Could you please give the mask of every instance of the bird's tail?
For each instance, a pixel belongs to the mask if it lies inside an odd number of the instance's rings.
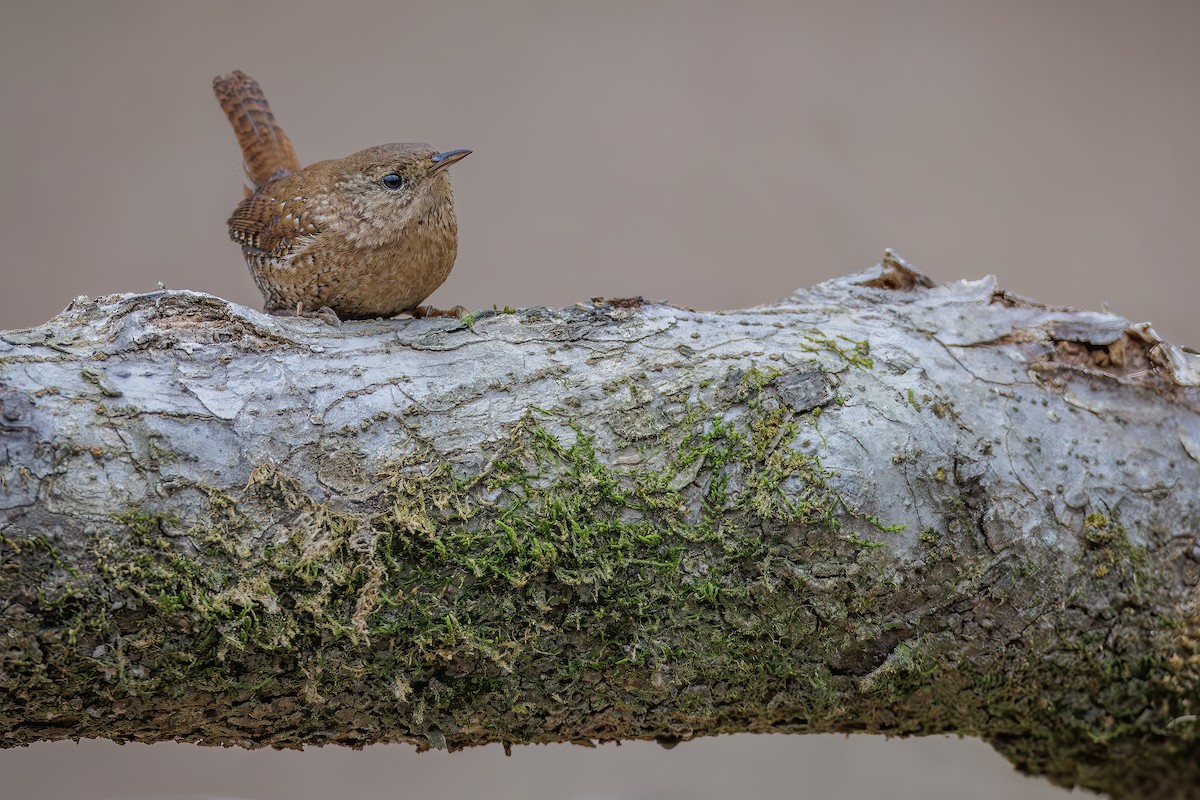
[[[255,80],[238,69],[213,79],[213,89],[234,130],[243,154],[247,175],[256,188],[276,179],[298,171],[300,166],[291,141],[279,125],[261,88]]]

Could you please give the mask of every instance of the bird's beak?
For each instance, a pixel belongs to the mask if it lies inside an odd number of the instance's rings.
[[[438,153],[432,156],[433,167],[430,171],[431,175],[446,168],[469,155],[472,151],[468,149],[457,149]]]

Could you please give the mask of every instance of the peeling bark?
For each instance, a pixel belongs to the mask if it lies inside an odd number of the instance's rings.
[[[725,731],[955,733],[986,739],[1025,772],[1126,797],[1200,797],[1200,377],[1195,356],[1114,315],[1049,308],[997,290],[992,279],[934,287],[890,253],[881,266],[744,312],[699,313],[662,304],[600,300],[570,308],[478,313],[469,318],[344,323],[270,317],[203,294],[170,292],[79,300],[43,327],[0,333],[0,746],[78,737],[283,747],[404,741],[420,747],[653,738],[666,745]]]

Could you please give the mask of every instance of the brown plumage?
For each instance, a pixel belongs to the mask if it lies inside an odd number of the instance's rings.
[[[250,271],[263,294],[268,313],[310,314],[327,308],[343,319],[391,316],[414,309],[445,280],[454,264],[457,247],[457,227],[447,167],[470,153],[466,149],[440,153],[426,144],[386,144],[364,150],[342,159],[322,161],[301,169],[291,143],[277,122],[258,84],[239,70],[214,79],[214,90],[238,137],[254,191],[239,204],[228,221],[230,237],[241,246]]]

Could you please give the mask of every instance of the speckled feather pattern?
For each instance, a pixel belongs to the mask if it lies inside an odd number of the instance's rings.
[[[278,313],[313,312],[327,306],[344,319],[392,316],[413,309],[443,283],[453,267],[457,251],[457,226],[448,174],[432,159],[438,152],[429,145],[396,143],[369,148],[342,159],[319,162],[263,183],[237,206],[228,222],[230,237],[241,246],[248,266],[265,299],[265,310]],[[239,138],[251,179],[286,158],[286,154],[268,152],[264,166],[249,160],[261,157],[262,137],[242,135],[251,128],[238,123],[249,115],[217,92]],[[384,175],[399,175],[404,183],[396,191],[381,184]],[[255,108],[270,110],[260,92],[249,97]]]

